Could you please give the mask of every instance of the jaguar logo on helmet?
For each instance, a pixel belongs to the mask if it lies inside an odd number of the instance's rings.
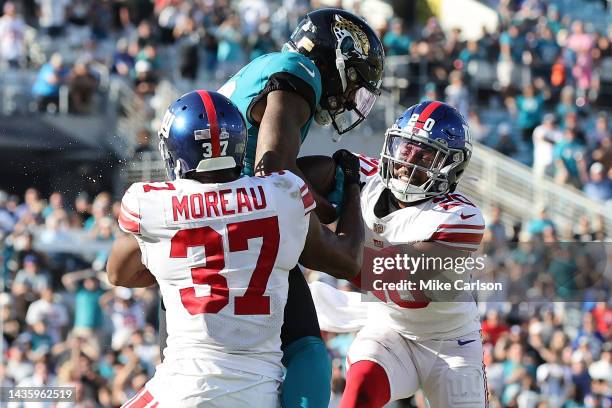
[[[336,14],[334,17],[336,21],[333,25],[332,29],[337,40],[340,48],[345,55],[353,51],[357,51],[359,57],[363,59],[367,59],[370,47],[370,44],[366,34],[354,23]],[[350,38],[352,40],[353,48],[351,48],[349,43],[344,41]]]

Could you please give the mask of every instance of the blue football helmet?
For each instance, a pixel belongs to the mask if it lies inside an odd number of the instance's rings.
[[[169,106],[163,118],[158,134],[160,139],[159,146],[160,153],[166,165],[169,179],[184,178],[188,172],[202,172],[237,168],[241,170],[246,149],[247,132],[246,125],[238,108],[227,98],[219,93],[200,90],[196,90],[183,95]]]
[[[438,101],[425,101],[407,109],[386,132],[379,170],[384,184],[398,200],[409,203],[434,197],[454,191],[461,176],[468,165],[472,152],[472,144],[467,123],[458,111],[449,105]]]

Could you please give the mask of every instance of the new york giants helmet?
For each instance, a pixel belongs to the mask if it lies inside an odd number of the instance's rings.
[[[200,90],[196,90],[183,95],[169,106],[163,118],[158,134],[160,139],[159,144],[160,153],[166,165],[169,179],[184,178],[188,172],[203,172],[234,168],[242,169],[247,137],[246,125],[238,108],[228,99],[219,93]]]
[[[454,191],[461,176],[468,165],[472,152],[472,144],[467,123],[456,109],[440,101],[425,101],[407,109],[386,132],[379,171],[384,184],[398,200],[409,203],[434,197]]]

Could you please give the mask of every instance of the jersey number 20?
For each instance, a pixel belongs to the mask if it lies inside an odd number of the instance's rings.
[[[210,286],[210,296],[196,296],[195,287],[180,288],[181,301],[190,314],[195,315],[205,313],[219,313],[229,302],[229,290],[226,278],[219,273],[225,266],[224,252],[222,235],[210,227],[206,226],[197,228],[181,230],[175,234],[171,241],[170,258],[186,258],[189,247],[204,247],[205,253],[205,266],[191,268],[191,274],[194,284]],[[248,242],[250,238],[263,237],[262,247],[247,289],[244,294],[234,299],[234,314],[239,315],[265,315],[270,314],[270,298],[264,294],[271,273],[278,253],[280,235],[278,225],[278,220],[276,216],[265,218],[227,224],[227,235],[229,246],[229,252],[243,251],[248,249]]]

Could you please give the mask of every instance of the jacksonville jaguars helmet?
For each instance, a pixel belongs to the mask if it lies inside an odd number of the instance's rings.
[[[169,179],[184,178],[188,172],[203,172],[227,169],[242,168],[246,149],[247,132],[246,125],[238,108],[227,98],[219,93],[202,90],[197,90],[185,94],[180,97],[169,106],[164,116],[158,133],[160,154],[166,165]]]
[[[434,197],[454,191],[461,176],[468,165],[472,152],[472,145],[468,125],[460,113],[450,105],[437,101],[425,101],[408,108],[385,133],[385,140],[381,154],[379,172],[384,184],[398,200],[409,203]]]
[[[324,8],[309,12],[299,24],[284,47],[303,54],[312,60],[320,71],[322,79],[322,96],[314,119],[321,125],[332,124],[339,135],[349,131],[362,122],[369,113],[380,91],[382,80],[384,57],[383,45],[371,27],[361,18],[345,10],[333,8]]]

